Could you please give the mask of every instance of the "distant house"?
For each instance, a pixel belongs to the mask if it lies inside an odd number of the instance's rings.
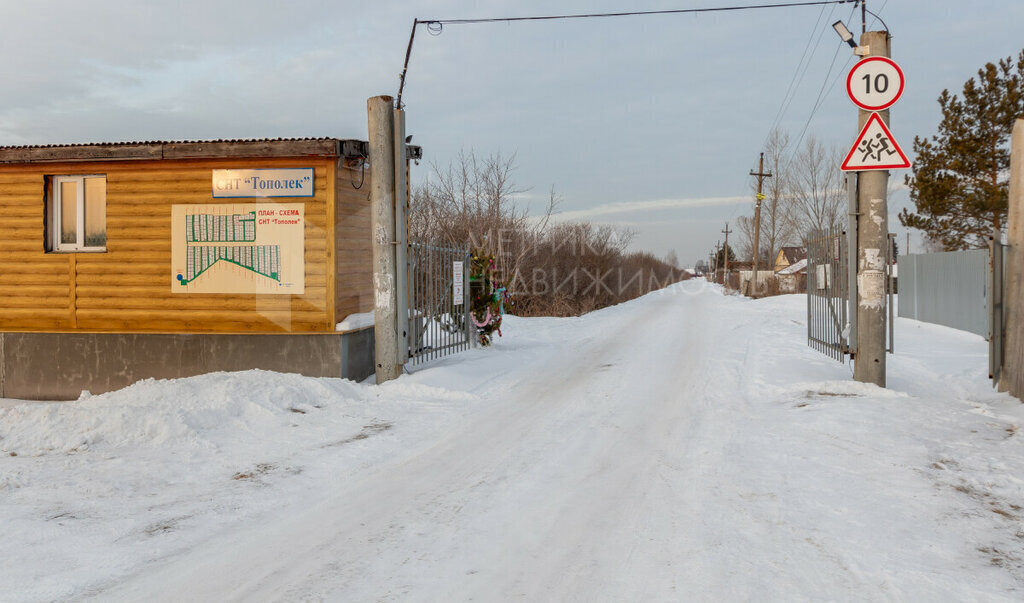
[[[789,247],[782,247],[777,254],[774,264],[774,272],[777,273],[786,268],[797,263],[802,260],[806,260],[807,255],[806,248],[802,247],[791,246]]]
[[[783,268],[775,273],[779,283],[780,291],[787,293],[802,293],[806,291],[807,258],[805,257]]]

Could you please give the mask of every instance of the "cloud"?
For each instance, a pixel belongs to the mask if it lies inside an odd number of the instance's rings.
[[[714,197],[683,199],[666,199],[626,202],[617,202],[600,205],[592,208],[562,212],[552,216],[552,219],[559,222],[581,220],[588,220],[596,217],[620,214],[655,211],[683,208],[726,206],[750,201],[750,195],[742,196]]]

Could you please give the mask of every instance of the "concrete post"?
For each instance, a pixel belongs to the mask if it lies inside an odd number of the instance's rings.
[[[1011,153],[1008,214],[1006,227],[1007,243],[1004,249],[1004,258],[1006,278],[1003,289],[1003,306],[1006,328],[1003,361],[999,384],[999,391],[1007,391],[1020,399],[1024,394],[1024,281],[1021,273],[1024,269],[1024,118],[1018,118],[1014,124],[1011,140]]]
[[[395,195],[395,239],[397,320],[397,335],[398,339],[397,356],[400,372],[408,357],[409,296],[408,285],[408,222],[407,213],[409,200],[407,174],[408,163],[406,154],[405,113],[400,109],[394,109],[394,141]]]
[[[861,382],[873,383],[884,388],[886,383],[885,272],[886,247],[888,240],[887,182],[889,175],[887,170],[860,171],[858,186],[859,213],[858,218],[858,242],[857,349],[854,367],[854,380]],[[888,32],[865,32],[861,37],[861,46],[869,46],[869,56],[879,56],[890,57]],[[858,131],[865,125],[870,115],[868,111],[858,110],[859,123]],[[889,110],[879,112],[884,123],[889,124]]]
[[[375,357],[376,379],[378,384],[399,377],[402,368],[398,363],[398,339],[395,242],[395,170],[393,100],[391,96],[379,96],[367,99],[369,158],[371,168],[370,187],[373,275],[375,303]]]

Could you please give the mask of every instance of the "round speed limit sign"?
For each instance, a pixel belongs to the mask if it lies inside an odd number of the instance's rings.
[[[879,56],[866,58],[857,63],[850,72],[847,79],[847,92],[853,103],[862,109],[869,111],[880,111],[886,109],[895,103],[900,97],[904,88],[904,75],[902,70],[895,62],[888,58]]]

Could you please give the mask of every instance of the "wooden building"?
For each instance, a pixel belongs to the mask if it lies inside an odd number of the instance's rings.
[[[373,309],[368,172],[365,141],[326,138],[304,139],[114,143],[0,148],[0,396],[34,399],[75,399],[82,390],[109,391],[145,377],[178,377],[218,370],[261,368],[321,376],[363,378],[372,371],[372,328],[357,334],[336,333],[334,326],[347,315]]]
[[[805,247],[791,246],[780,247],[780,249],[774,261],[773,271],[777,273],[790,266],[798,262],[807,258],[807,252]]]

